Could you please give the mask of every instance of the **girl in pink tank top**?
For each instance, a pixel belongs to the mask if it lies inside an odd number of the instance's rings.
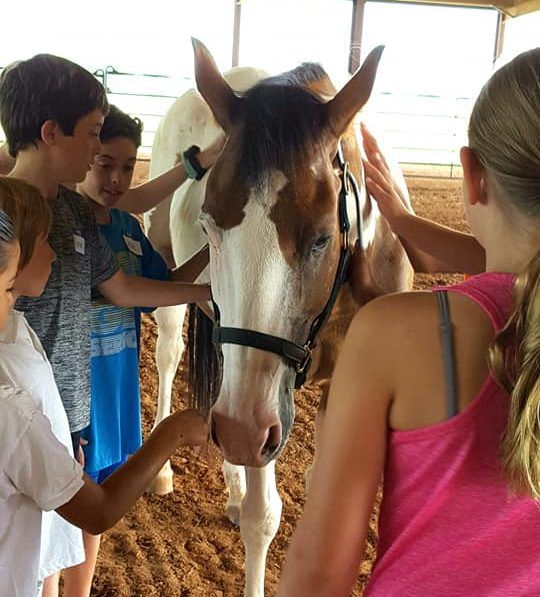
[[[351,325],[334,374],[318,455],[303,516],[293,536],[278,589],[278,596],[335,597],[349,595],[362,561],[371,512],[382,479],[383,497],[380,509],[377,557],[365,594],[371,597],[499,597],[540,596],[540,47],[524,53],[497,71],[484,87],[473,108],[469,129],[469,147],[462,148],[464,206],[473,235],[462,234],[409,213],[374,138],[364,128],[367,186],[394,231],[403,239],[416,272],[463,272],[475,275],[453,287],[381,297],[362,308]]]

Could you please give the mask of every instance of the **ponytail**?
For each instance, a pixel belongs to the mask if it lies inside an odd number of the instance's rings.
[[[540,502],[540,250],[529,263],[526,270],[517,279],[514,291],[514,309],[505,327],[498,335],[490,351],[489,360],[493,375],[510,396],[509,414],[507,428],[501,444],[501,460],[504,474],[515,493],[529,496]]]

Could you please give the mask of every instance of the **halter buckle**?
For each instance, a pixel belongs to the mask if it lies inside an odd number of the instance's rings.
[[[305,356],[302,361],[303,362],[298,363],[295,369],[298,374],[302,373],[308,368],[311,363],[312,357],[312,351],[308,342],[303,347],[306,352]]]

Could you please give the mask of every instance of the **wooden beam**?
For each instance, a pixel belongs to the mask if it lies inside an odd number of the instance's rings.
[[[349,74],[352,74],[359,68],[361,60],[361,47],[363,27],[364,20],[365,4],[366,0],[353,0],[353,6],[350,41],[349,66],[348,64]]]
[[[424,4],[471,7],[486,8],[492,8],[498,10],[508,16],[514,17],[540,10],[540,0],[411,0],[377,0],[385,2],[398,2],[414,4]]]
[[[501,8],[505,13],[513,17],[521,16],[522,15],[531,13],[540,10],[540,0],[527,0],[523,1],[517,0],[511,7],[507,8]]]
[[[411,3],[411,0],[381,0],[388,2],[399,2],[413,4],[427,4],[438,5],[472,7],[501,9],[505,12],[510,12],[520,0],[413,0]],[[531,0],[529,1],[536,2],[540,0]]]
[[[496,9],[510,17],[515,17],[534,12],[540,10],[540,0],[375,0],[381,2],[398,2],[412,4],[425,4],[468,7],[489,8]]]

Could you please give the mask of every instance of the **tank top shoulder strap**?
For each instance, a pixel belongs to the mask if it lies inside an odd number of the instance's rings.
[[[479,305],[486,313],[490,319],[495,330],[500,330],[508,320],[512,305],[512,292],[515,279],[515,275],[503,273],[487,273],[472,277],[457,285],[446,287],[437,287],[433,289],[437,297],[439,309],[440,332],[445,381],[445,396],[447,417],[451,418],[458,413],[458,400],[453,329],[448,298],[448,292],[453,292],[467,297]]]
[[[467,278],[464,282],[452,286],[444,287],[436,287],[434,290],[438,292],[443,289],[469,298],[485,311],[491,322],[495,331],[499,331],[505,324],[510,314],[512,307],[512,294],[515,278],[514,274],[491,272]]]
[[[453,332],[447,290],[441,289],[435,292],[438,300],[440,324],[439,323],[443,359],[445,382],[445,395],[447,418],[451,418],[458,413],[457,384],[456,379],[455,356]]]

